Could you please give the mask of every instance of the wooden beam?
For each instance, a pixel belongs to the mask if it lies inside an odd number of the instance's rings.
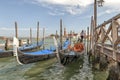
[[[89,39],[89,27],[87,27],[87,54],[89,50],[89,43],[88,45]]]
[[[113,42],[111,37],[109,33],[112,28],[112,27],[111,25],[107,31],[106,31],[104,27],[103,30],[105,34],[105,35],[102,42],[106,42],[105,41],[108,37],[111,43]]]
[[[39,22],[37,22],[37,44],[38,46],[39,38]]]
[[[118,33],[117,26],[119,26],[115,24],[115,20],[113,20],[112,23],[112,33],[113,45],[115,43],[118,37]]]
[[[60,41],[61,45],[60,46],[60,50],[62,50],[62,36],[63,38],[62,31],[62,19],[60,19]]]
[[[120,14],[119,14],[115,16],[110,19],[99,25],[96,29],[100,28],[100,27],[112,22],[112,20],[118,20],[116,19],[120,18]]]
[[[93,17],[92,15],[91,19],[90,32],[90,49],[92,49],[92,43],[93,31]]]
[[[32,29],[30,27],[30,43],[32,43]]]
[[[15,22],[15,37],[18,38],[18,31],[17,22]]]
[[[97,34],[96,42],[99,40],[101,32],[101,29],[100,28],[96,30],[99,30],[96,32]]]
[[[45,49],[45,44],[44,46],[45,42],[45,28],[43,28],[43,49]]]

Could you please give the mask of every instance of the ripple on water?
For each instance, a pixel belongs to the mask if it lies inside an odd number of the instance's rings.
[[[85,51],[84,56],[84,61],[83,66],[80,70],[79,68],[79,73],[75,75],[73,77],[72,76],[70,80],[93,80],[93,76],[91,66],[89,65],[87,53]]]
[[[11,57],[13,58],[5,58],[7,59],[3,62],[0,61],[0,80],[17,80],[15,79],[20,80],[25,80],[24,77],[23,78],[25,72],[33,66],[33,64],[24,65],[20,65],[16,62],[15,58]],[[2,60],[1,58],[0,60]]]

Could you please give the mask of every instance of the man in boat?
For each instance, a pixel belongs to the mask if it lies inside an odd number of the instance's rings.
[[[84,50],[84,46],[81,40],[80,39],[79,37],[77,41],[72,48],[72,46],[67,47],[69,48],[69,50],[77,52],[80,52]]]
[[[74,44],[73,50],[77,52],[80,52],[84,50],[84,46],[82,42],[81,43],[81,39],[80,41],[76,41],[78,42]]]
[[[81,41],[79,37],[78,38],[77,42],[80,42]]]
[[[66,38],[66,40],[63,45],[63,49],[65,48],[69,48],[68,47],[70,44],[69,38]]]
[[[82,43],[85,36],[85,33],[83,29],[81,33],[80,32],[81,41]]]

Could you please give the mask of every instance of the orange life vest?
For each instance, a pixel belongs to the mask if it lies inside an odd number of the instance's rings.
[[[82,43],[76,43],[73,48],[73,50],[77,52],[82,52],[80,51],[84,50],[84,47]]]

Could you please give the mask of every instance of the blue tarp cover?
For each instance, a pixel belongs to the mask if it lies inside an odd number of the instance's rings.
[[[4,50],[2,49],[0,49],[0,52],[4,52]]]
[[[19,48],[21,50],[33,48],[39,46],[43,45],[43,41],[39,41],[41,42],[38,42],[38,46],[37,43],[32,44],[28,45],[24,45]]]
[[[67,49],[70,44],[70,41],[68,40],[66,40],[63,45],[63,49]]]
[[[44,49],[46,50],[42,50],[34,52],[27,52],[23,54],[37,55],[43,55],[48,54],[52,54],[54,52],[52,50]]]

